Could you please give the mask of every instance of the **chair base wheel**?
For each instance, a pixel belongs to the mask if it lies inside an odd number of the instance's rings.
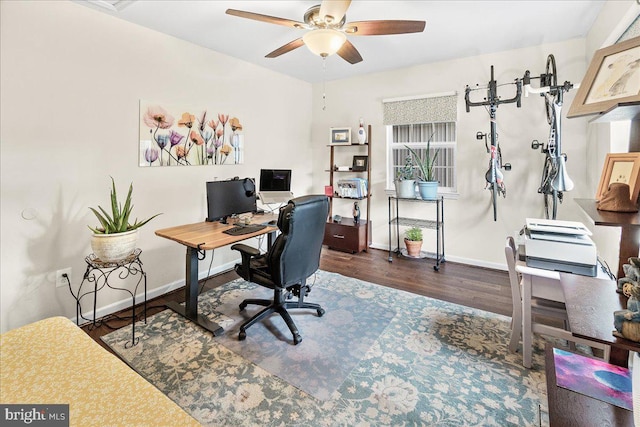
[[[242,311],[246,308],[247,304],[244,302],[243,302],[239,304],[239,310]]]
[[[302,336],[299,334],[295,334],[293,335],[294,345],[295,345],[299,344],[302,340]]]
[[[325,310],[321,308],[319,308],[318,310],[317,308],[317,313],[318,317],[322,317],[325,313]]]
[[[240,341],[242,341],[246,339],[246,332],[244,331],[240,331],[238,337]]]

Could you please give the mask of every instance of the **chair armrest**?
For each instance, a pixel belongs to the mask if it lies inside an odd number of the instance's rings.
[[[251,257],[255,257],[260,255],[260,251],[257,249],[253,247],[249,246],[245,244],[235,244],[231,246],[231,250],[236,250],[240,252],[243,257],[247,254],[251,259]]]
[[[260,251],[257,249],[247,245],[238,243],[231,246],[231,250],[236,250],[240,252],[242,259],[241,265],[236,264],[235,269],[238,274],[246,280],[251,281],[251,270],[250,266],[252,258],[260,256]]]

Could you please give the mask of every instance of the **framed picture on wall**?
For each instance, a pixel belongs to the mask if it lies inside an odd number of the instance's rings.
[[[568,118],[606,112],[619,103],[635,102],[640,101],[640,37],[636,37],[596,51],[567,114]]]
[[[629,185],[631,200],[635,203],[640,192],[640,152],[634,153],[609,153],[606,157],[596,196],[596,200],[600,200],[609,187],[610,183],[623,183]]]
[[[343,127],[339,128],[337,127],[335,128],[330,128],[330,145],[351,145],[351,127]]]

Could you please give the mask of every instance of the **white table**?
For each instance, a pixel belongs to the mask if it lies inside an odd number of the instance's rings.
[[[561,285],[559,272],[537,268],[529,267],[522,261],[518,261],[516,267],[516,271],[522,275],[522,308],[523,320],[522,331],[523,353],[523,366],[531,368],[533,336],[534,330],[532,323],[531,302],[532,297],[542,298],[553,301],[565,302],[565,298]],[[581,343],[585,341],[572,336],[570,331],[566,331],[566,337],[562,338]],[[598,265],[598,278],[611,280]],[[562,335],[562,331],[557,328],[553,328],[555,336]],[[599,343],[586,344],[595,347],[603,347]],[[605,351],[605,355],[608,359],[608,347]],[[544,327],[542,327],[539,332],[544,334]]]

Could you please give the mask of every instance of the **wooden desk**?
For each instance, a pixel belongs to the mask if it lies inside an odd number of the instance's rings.
[[[633,412],[594,398],[557,386],[552,344],[547,344],[545,350],[545,368],[546,376],[550,426],[567,427],[590,427],[613,426],[634,426]]]
[[[596,201],[592,199],[573,199],[588,217],[589,216],[596,226],[612,226],[621,227],[621,234],[619,248],[619,261],[617,273],[618,278],[624,277],[623,264],[627,263],[629,257],[638,257],[640,248],[640,212],[630,213],[602,211],[598,210]]]
[[[560,282],[564,294],[567,313],[572,334],[575,336],[610,345],[614,348],[619,348],[632,351],[640,351],[640,343],[613,336],[614,324],[614,311],[625,309],[627,298],[623,295],[616,292],[617,286],[615,281],[564,273],[560,273]]]
[[[224,224],[217,222],[202,222],[163,229],[155,231],[156,235],[175,241],[186,246],[185,301],[184,306],[174,302],[167,304],[167,307],[217,336],[223,333],[223,328],[198,313],[197,303],[198,297],[198,255],[199,251],[211,250],[229,245],[254,237],[269,233],[269,245],[270,247],[272,234],[279,229],[275,226],[268,226],[256,232],[244,235],[234,236],[223,233],[223,231],[233,227],[233,224]],[[274,215],[261,215],[254,218],[254,223],[264,223],[274,219]]]

